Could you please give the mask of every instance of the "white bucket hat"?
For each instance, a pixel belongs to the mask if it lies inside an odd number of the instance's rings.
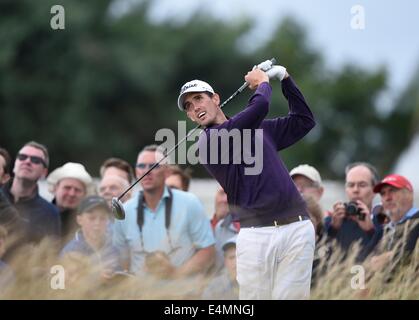
[[[61,167],[57,168],[48,175],[47,182],[51,191],[59,181],[65,178],[71,178],[76,179],[82,182],[86,186],[86,190],[89,190],[93,181],[92,178],[83,165],[79,163],[68,162]]]
[[[178,99],[178,107],[181,111],[185,111],[183,105],[184,101],[183,100],[185,94],[192,92],[209,92],[213,94],[215,93],[212,87],[207,83],[203,81],[199,80],[193,80],[184,84],[181,89],[180,92]]]

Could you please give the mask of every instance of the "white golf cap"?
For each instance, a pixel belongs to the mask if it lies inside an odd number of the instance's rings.
[[[195,92],[209,92],[213,94],[214,94],[214,91],[212,87],[207,83],[203,81],[199,80],[193,80],[184,84],[181,89],[180,92],[178,99],[178,106],[181,111],[184,111],[183,102],[184,95],[188,93]]]
[[[301,175],[306,177],[314,182],[318,183],[320,186],[322,183],[321,177],[319,173],[315,168],[311,166],[306,164],[303,164],[296,167],[290,171],[290,176],[292,177],[296,175]]]

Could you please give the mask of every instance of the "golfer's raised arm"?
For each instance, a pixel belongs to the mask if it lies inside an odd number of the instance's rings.
[[[247,73],[245,79],[249,84],[249,89],[257,89],[250,99],[249,103],[245,109],[230,119],[231,120],[227,123],[227,128],[231,129],[235,128],[240,129],[254,129],[259,128],[263,120],[268,113],[272,90],[269,81],[268,75],[260,69],[255,69]]]
[[[315,125],[315,121],[314,116],[309,107],[303,95],[300,91],[291,77],[287,77],[281,81],[283,95],[288,101],[289,111],[288,115],[284,117],[280,117],[273,119],[267,119],[263,121],[262,128],[271,136],[275,143],[278,151],[292,145],[306,135]]]

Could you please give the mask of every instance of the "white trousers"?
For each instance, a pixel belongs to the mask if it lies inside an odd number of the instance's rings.
[[[312,267],[315,243],[315,233],[313,223],[309,220],[305,220],[278,227],[241,228],[237,240],[237,278],[239,285],[239,298],[244,300],[259,299],[269,300],[296,299],[309,299]]]

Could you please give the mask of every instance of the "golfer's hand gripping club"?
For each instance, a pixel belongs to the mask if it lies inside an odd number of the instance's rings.
[[[285,67],[278,65],[274,65],[265,73],[268,75],[269,79],[277,79],[281,81],[284,79],[287,73]]]
[[[121,199],[138,183],[148,174],[153,170],[163,161],[185,141],[186,141],[188,137],[192,135],[196,130],[201,128],[199,124],[198,126],[193,129],[169,151],[165,153],[163,157],[150,168],[120,195],[120,196],[112,198],[111,204],[113,215],[114,213],[115,218],[121,220],[125,219],[125,211]],[[249,85],[246,81],[242,86],[220,105],[220,108],[222,108],[245,89]],[[274,58],[263,62],[256,66],[265,72],[271,69],[273,65],[276,61]]]
[[[267,60],[253,67],[254,68],[258,68],[266,72],[267,71],[271,68],[274,63],[276,63],[276,59],[275,58],[271,58],[273,59]],[[246,82],[244,82],[242,86],[226,100],[220,105],[220,108],[222,108],[228,103],[236,96],[249,86],[250,85]]]

